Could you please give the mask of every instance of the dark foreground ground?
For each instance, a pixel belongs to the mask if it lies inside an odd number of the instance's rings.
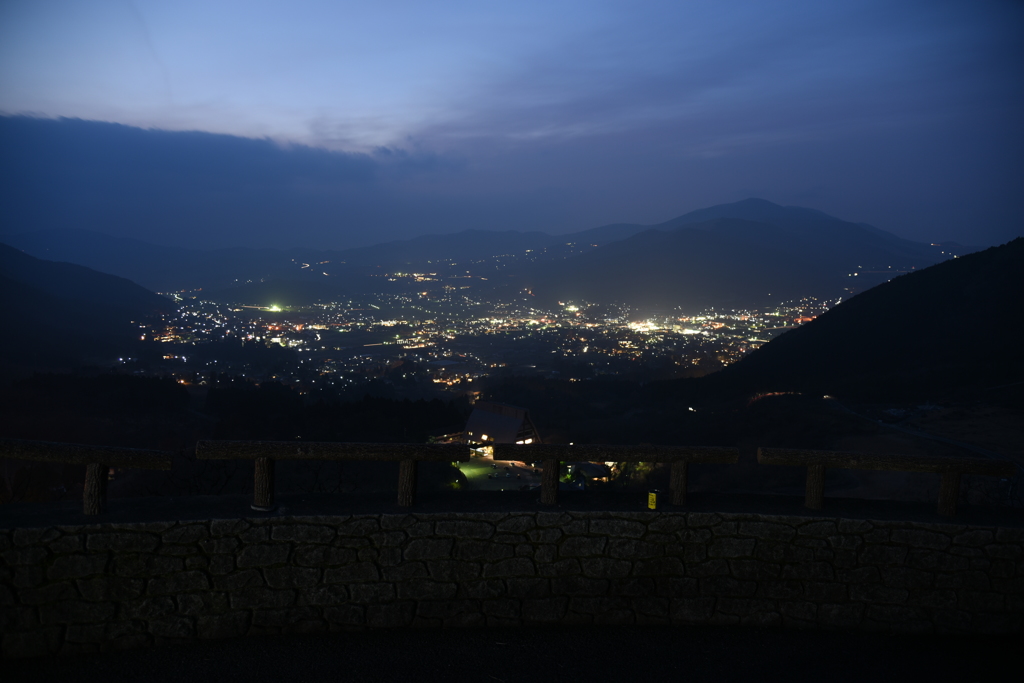
[[[577,627],[456,630],[393,630],[252,638],[82,656],[7,661],[2,664],[2,678],[8,683],[28,681],[109,683],[113,681],[252,683],[287,681],[317,682],[336,681],[376,682],[459,681],[501,682],[588,681],[655,682],[676,681],[719,683],[723,681],[905,681],[954,681],[958,683],[1021,679],[1024,637],[893,636],[874,634],[726,627]]]

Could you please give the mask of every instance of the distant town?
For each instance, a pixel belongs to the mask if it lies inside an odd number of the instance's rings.
[[[621,305],[600,305],[584,301],[565,301],[553,310],[536,308],[527,293],[517,302],[498,303],[474,298],[448,285],[440,290],[398,294],[376,294],[306,306],[285,307],[270,301],[264,306],[217,303],[203,299],[202,292],[176,293],[177,313],[140,329],[141,336],[163,343],[162,362],[148,365],[148,372],[172,376],[184,385],[206,383],[211,372],[246,378],[254,382],[277,381],[305,391],[324,387],[353,388],[373,380],[394,387],[399,395],[415,397],[471,392],[483,378],[533,375],[581,382],[609,375],[642,381],[706,375],[736,361],[779,334],[811,320],[839,302],[807,298],[761,310],[645,311]],[[134,359],[122,357],[119,362],[130,367]],[[428,279],[430,274],[416,274],[408,277]]]

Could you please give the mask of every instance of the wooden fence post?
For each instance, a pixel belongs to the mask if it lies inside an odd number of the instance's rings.
[[[417,484],[417,460],[400,460],[397,505],[404,507],[411,507],[414,503]]]
[[[955,516],[960,490],[960,482],[961,474],[958,472],[947,471],[942,473],[938,501],[937,511],[939,515],[950,517]]]
[[[671,471],[670,487],[673,493],[672,504],[678,506],[684,506],[686,503],[688,471],[688,462],[684,460],[672,462]]]
[[[546,505],[557,505],[559,481],[560,460],[544,460],[542,466],[543,467],[541,485],[541,504]]]
[[[109,467],[100,463],[89,463],[86,467],[86,475],[83,493],[83,514],[88,515],[98,515],[105,511],[106,503],[107,486],[109,475]]]
[[[267,512],[274,510],[275,468],[275,460],[264,457],[259,457],[254,460],[254,495],[251,507],[254,510]]]
[[[821,464],[808,465],[806,481],[805,500],[805,507],[812,509],[818,510],[823,508],[824,478],[825,480],[825,465]]]

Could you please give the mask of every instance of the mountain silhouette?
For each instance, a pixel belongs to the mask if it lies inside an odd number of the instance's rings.
[[[130,355],[139,345],[139,321],[173,310],[173,302],[128,280],[74,264],[53,262],[35,258],[4,244],[0,244],[0,300],[9,332],[0,336],[3,364],[20,368],[47,368],[72,367],[82,363],[106,361],[120,354]]]
[[[1024,362],[1018,351],[1021,318],[1024,313],[1019,294],[1024,290],[1024,237],[1007,244],[957,258],[894,279],[847,300],[811,322],[780,335],[739,362],[698,381],[705,390],[718,393],[796,391],[849,396],[867,399],[928,398],[971,387],[987,387],[1024,381]]]

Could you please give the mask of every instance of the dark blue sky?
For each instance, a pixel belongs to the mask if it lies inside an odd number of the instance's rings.
[[[1024,194],[1023,4],[1009,1],[665,2],[290,2],[10,1],[0,4],[0,111],[51,120],[3,119],[0,203],[5,233],[60,227],[82,227],[169,244],[339,247],[464,228],[570,231],[618,221],[656,223],[694,209],[753,196],[813,208],[919,240],[995,244],[1022,233],[1018,199]]]

